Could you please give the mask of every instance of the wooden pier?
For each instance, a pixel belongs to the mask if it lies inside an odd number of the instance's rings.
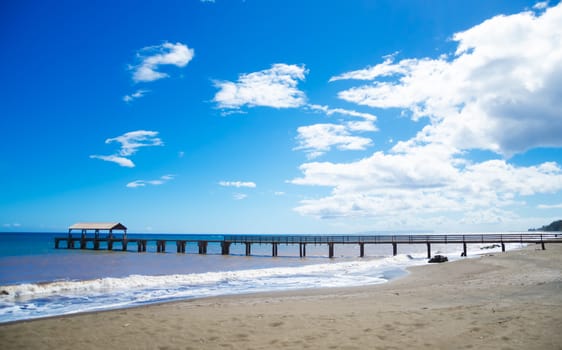
[[[209,244],[218,244],[222,255],[229,255],[232,244],[243,244],[245,248],[245,256],[251,256],[252,245],[257,244],[272,245],[272,257],[277,257],[279,244],[299,246],[299,257],[306,257],[306,251],[307,245],[326,245],[328,249],[328,257],[334,258],[336,245],[357,245],[359,249],[359,257],[365,257],[365,245],[388,245],[392,247],[392,255],[398,255],[398,245],[422,244],[426,246],[428,259],[431,257],[431,249],[433,244],[458,244],[463,246],[463,255],[467,256],[467,245],[472,244],[498,244],[505,252],[505,244],[511,243],[532,244],[539,244],[544,251],[546,244],[562,242],[557,233],[522,233],[518,234],[509,233],[505,234],[459,234],[425,235],[344,235],[337,236],[327,235],[225,235],[220,239],[199,238],[195,235],[190,239],[151,239],[129,238],[125,235],[119,238],[113,236],[103,237],[87,237],[83,235],[79,237],[55,237],[55,248],[82,249],[91,249],[98,250],[102,249],[102,242],[108,251],[116,250],[127,251],[129,246],[136,244],[136,252],[147,252],[147,245],[156,245],[156,253],[165,253],[169,246],[175,246],[177,253],[186,253],[186,247],[189,242],[197,245],[199,254],[207,254]]]

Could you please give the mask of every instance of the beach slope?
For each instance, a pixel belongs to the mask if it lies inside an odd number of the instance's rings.
[[[383,285],[353,288],[309,290],[203,299],[104,312],[84,314],[0,325],[0,348],[6,349],[281,349],[562,349],[562,244],[549,244],[544,252],[533,245],[522,250],[440,264],[412,268],[410,275]]]

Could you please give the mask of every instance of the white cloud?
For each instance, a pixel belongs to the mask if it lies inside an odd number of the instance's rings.
[[[227,187],[234,187],[239,188],[243,187],[248,188],[255,188],[256,186],[257,185],[253,182],[232,181],[231,181],[220,181],[219,184],[220,186]]]
[[[246,194],[239,193],[235,193],[233,196],[234,199],[237,200],[242,200],[248,197]]]
[[[298,81],[303,81],[307,72],[304,66],[281,64],[275,64],[269,69],[240,75],[237,82],[223,81],[215,81],[214,84],[219,90],[216,94],[213,100],[219,108],[230,109],[238,109],[244,106],[252,107],[263,106],[277,108],[286,108],[299,107],[304,105],[306,101],[305,94],[297,88]]]
[[[542,1],[544,2],[539,2],[534,5],[533,8],[533,9],[542,10],[546,9],[548,6],[548,1]]]
[[[126,187],[131,188],[144,187],[148,185],[159,186],[157,185],[162,185],[169,181],[173,180],[176,177],[173,175],[165,175],[155,180],[138,180],[131,182],[126,185]]]
[[[363,118],[367,121],[371,121],[373,122],[377,120],[376,116],[370,113],[358,112],[354,110],[351,110],[339,108],[331,108],[327,106],[312,104],[306,106],[311,110],[324,112],[328,116],[335,114],[339,114],[343,115]],[[376,127],[375,129],[371,131],[376,131]]]
[[[94,159],[98,159],[106,161],[113,162],[123,167],[128,167],[132,168],[135,166],[133,162],[129,159],[124,157],[122,157],[115,155],[110,155],[106,156],[100,155],[91,155],[90,158]]]
[[[140,89],[135,92],[129,95],[125,95],[123,98],[123,101],[128,103],[140,98],[144,96],[149,90]]]
[[[132,155],[137,152],[138,148],[145,147],[158,146],[162,146],[163,144],[162,140],[156,136],[159,134],[155,131],[138,130],[136,131],[128,132],[120,136],[114,138],[110,138],[105,141],[106,144],[116,142],[121,144],[121,148],[119,151],[119,155],[124,156],[128,156]]]
[[[344,125],[332,124],[318,124],[307,126],[302,126],[297,129],[298,134],[297,139],[299,145],[294,149],[299,150],[305,150],[308,154],[309,159],[315,158],[330,150],[333,145],[340,150],[363,150],[372,144],[371,139],[363,137],[350,135],[350,131],[355,129],[358,125],[352,123],[348,123]]]
[[[554,204],[550,205],[545,204],[541,204],[536,207],[539,209],[562,209],[562,203],[558,204]]]
[[[134,163],[127,157],[136,153],[140,147],[162,146],[163,144],[162,140],[157,137],[158,132],[154,131],[138,130],[136,131],[129,132],[117,137],[108,139],[104,142],[107,144],[114,142],[120,143],[121,147],[115,154],[109,155],[91,155],[90,158],[103,160],[116,163],[124,167],[135,167]]]
[[[142,49],[137,53],[137,57],[140,62],[137,65],[130,67],[133,73],[133,81],[138,82],[149,82],[168,77],[169,75],[158,70],[163,66],[170,65],[178,67],[184,67],[191,61],[194,56],[194,50],[190,48],[186,45],[178,42],[174,44],[172,43],[166,42],[160,45],[146,47]]]
[[[297,129],[297,138],[298,146],[293,149],[298,150],[304,150],[307,154],[308,159],[314,159],[324,154],[329,151],[334,147],[340,150],[364,150],[373,144],[370,138],[354,135],[355,132],[373,132],[378,130],[374,123],[377,119],[376,115],[339,108],[331,108],[327,106],[310,104],[305,107],[313,112],[321,112],[329,116],[336,114],[346,117],[356,117],[364,119],[350,121],[340,120],[340,124],[330,123],[322,123],[306,126],[302,126]]]
[[[391,76],[400,73],[405,74],[406,70],[403,69],[399,66],[392,64],[394,59],[395,55],[391,55],[386,57],[384,62],[373,67],[370,67],[363,69],[345,73],[333,77],[328,81],[332,82],[340,80],[347,80],[351,79],[356,80],[373,80],[379,77]]]
[[[473,164],[453,158],[445,152],[429,149],[428,147],[418,149],[416,153],[389,155],[379,152],[359,161],[343,164],[324,162],[307,163],[301,166],[304,176],[293,180],[293,184],[313,186],[324,186],[333,188],[329,196],[318,199],[305,199],[295,210],[301,214],[326,218],[341,217],[394,217],[410,220],[418,215],[444,215],[453,213],[474,219],[474,213],[485,211],[489,213],[510,206],[524,206],[523,197],[538,194],[547,194],[562,190],[562,169],[554,163],[544,163],[538,166],[518,167],[509,164],[503,160],[494,160]]]
[[[429,143],[441,143],[460,150],[475,149],[489,150],[508,157],[514,154],[538,147],[562,147],[560,112],[562,108],[561,90],[562,72],[562,3],[539,13],[530,11],[508,16],[497,16],[467,30],[454,34],[453,39],[457,44],[457,50],[451,57],[406,59],[394,64],[393,58],[387,58],[383,63],[364,69],[346,73],[333,77],[331,81],[346,79],[374,80],[371,84],[359,86],[339,92],[339,97],[347,101],[378,108],[402,108],[410,110],[414,119],[428,117],[431,123],[418,133],[417,137],[397,146],[403,149]]]
[[[453,36],[458,45],[455,54],[436,58],[405,59],[395,63],[393,57],[389,57],[381,64],[332,77],[333,83],[344,79],[371,80],[373,82],[339,92],[339,97],[347,101],[376,108],[402,108],[410,113],[413,119],[428,118],[428,123],[411,139],[396,142],[390,153],[376,152],[369,157],[348,163],[312,162],[301,165],[302,176],[291,181],[295,185],[320,186],[332,189],[328,195],[302,200],[295,210],[301,214],[323,218],[370,218],[378,224],[390,227],[436,227],[440,225],[502,225],[507,221],[520,221],[517,212],[527,206],[525,199],[538,194],[554,195],[562,191],[562,170],[559,163],[547,162],[532,166],[517,166],[504,159],[470,161],[468,150],[476,149],[489,150],[505,157],[537,147],[562,147],[562,121],[560,114],[562,107],[562,8],[561,4],[538,14],[530,11],[510,16],[498,16]],[[550,208],[543,204],[539,208]]]
[[[559,163],[550,162],[529,166],[516,166],[505,159],[469,160],[469,150],[478,149],[491,151],[507,157],[537,147],[562,147],[562,98],[562,25],[562,4],[537,13],[529,11],[510,16],[497,16],[452,37],[458,46],[454,55],[436,58],[405,59],[395,63],[393,56],[374,66],[332,77],[333,83],[344,79],[369,80],[373,82],[339,92],[339,97],[347,101],[376,108],[401,108],[411,113],[413,119],[427,118],[428,122],[411,140],[397,141],[389,153],[376,152],[369,157],[348,163],[312,162],[301,165],[302,177],[291,180],[293,184],[331,188],[329,195],[302,200],[295,210],[301,214],[325,218],[373,218],[378,226],[396,227],[433,228],[449,225],[458,229],[458,225],[502,225],[505,221],[520,222],[518,212],[527,206],[525,199],[535,195],[555,195],[562,191],[562,170]],[[539,209],[550,209],[558,205],[543,205]]]

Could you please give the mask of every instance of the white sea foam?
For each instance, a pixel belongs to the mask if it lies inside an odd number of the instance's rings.
[[[83,281],[62,281],[39,284],[24,284],[0,287],[7,295],[0,296],[0,322],[104,309],[118,308],[162,301],[214,296],[221,295],[308,288],[323,288],[365,285],[383,283],[388,280],[388,273],[398,270],[402,270],[409,266],[426,263],[424,259],[414,259],[405,255],[399,255],[394,257],[374,259],[368,259],[308,265],[293,267],[284,267],[190,274],[180,274],[156,276],[133,275],[123,278],[105,278]]]

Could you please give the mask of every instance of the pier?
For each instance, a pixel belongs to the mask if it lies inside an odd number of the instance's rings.
[[[467,256],[467,248],[469,244],[497,244],[504,251],[507,243],[537,244],[544,250],[546,244],[557,243],[562,243],[558,233],[538,233],[474,234],[434,234],[390,235],[246,235],[223,235],[216,239],[200,238],[194,235],[191,239],[151,239],[129,238],[124,233],[121,238],[110,234],[106,237],[101,237],[98,233],[93,237],[87,237],[84,232],[80,237],[73,237],[70,232],[67,237],[55,237],[55,248],[79,249],[88,249],[99,250],[104,248],[110,251],[118,250],[127,251],[131,245],[136,246],[136,252],[147,252],[147,245],[156,246],[156,253],[165,253],[169,249],[175,248],[175,252],[185,254],[187,243],[197,244],[199,254],[207,254],[209,244],[215,244],[220,246],[221,255],[230,255],[232,244],[240,244],[245,246],[245,256],[251,256],[252,250],[252,245],[271,245],[271,257],[278,257],[278,245],[298,246],[300,257],[305,258],[307,245],[325,245],[328,249],[328,258],[334,258],[337,245],[355,245],[359,248],[358,256],[365,257],[365,245],[388,245],[394,255],[399,254],[399,245],[421,244],[426,246],[427,258],[431,257],[432,244],[457,244],[463,246],[463,256]]]

